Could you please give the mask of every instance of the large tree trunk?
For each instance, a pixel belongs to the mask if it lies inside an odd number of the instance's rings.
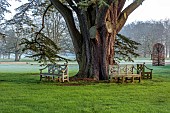
[[[83,31],[84,35],[82,35],[86,38],[83,38],[82,51],[80,61],[78,61],[79,67],[79,71],[76,77],[82,77],[93,78],[97,80],[107,80],[108,78],[108,68],[109,64],[113,64],[114,56],[114,45],[116,33],[116,22],[117,10],[112,3],[109,8],[107,7],[101,8],[99,12],[100,15],[98,15],[97,24],[96,26],[93,26],[96,32],[96,36],[93,38],[90,37],[89,30],[87,29]],[[84,28],[88,28],[87,25],[84,24],[82,29]],[[80,16],[84,19],[87,19],[82,17],[84,16]]]
[[[108,78],[108,72],[107,72],[109,64],[113,64],[114,53],[113,46],[114,39],[115,35],[111,34],[105,34],[104,30],[103,32],[102,30],[101,33],[96,36],[97,40],[94,40],[90,42],[89,47],[91,49],[84,51],[82,51],[82,55],[81,60],[82,61],[78,62],[79,66],[79,71],[76,77],[89,78],[93,78],[97,80],[107,80]],[[90,56],[88,56],[84,54],[88,54]],[[105,39],[103,41],[103,38],[107,38]],[[107,35],[106,37],[103,35]]]

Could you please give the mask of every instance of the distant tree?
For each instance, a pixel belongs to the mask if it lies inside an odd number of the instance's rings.
[[[168,19],[169,20],[164,20],[163,23],[165,28],[164,33],[164,35],[163,35],[165,42],[164,40],[165,44],[165,48],[166,52],[165,51],[166,55],[165,55],[168,59],[170,56],[170,20]]]
[[[6,40],[5,42],[5,36],[6,38],[5,34],[1,33],[0,34],[0,59],[4,54],[4,48]]]
[[[26,34],[23,37],[29,40],[35,40],[35,39],[37,35],[32,35],[35,33],[39,31],[40,30],[43,35],[41,36],[45,36],[49,38],[53,41],[61,48],[60,51],[60,52],[64,52],[65,50],[74,52],[73,51],[73,46],[71,42],[71,40],[67,27],[63,18],[59,12],[55,10],[54,9],[51,4],[48,7],[48,3],[45,3],[48,1],[37,2],[39,1],[32,1],[29,5],[29,3],[24,4],[16,9],[17,13],[14,17],[14,18],[6,22],[9,25],[17,24],[22,26],[23,24],[23,28],[31,29],[32,33]],[[32,13],[29,12],[31,11]],[[43,19],[42,17],[43,14]],[[48,11],[46,10],[48,9]],[[27,40],[26,42],[28,42]],[[47,6],[47,9],[46,8]],[[22,43],[23,45],[23,42]]]
[[[22,53],[23,54],[22,50],[22,46],[20,44],[20,40],[21,42],[22,35],[18,32],[17,31],[16,33],[14,28],[10,29],[9,29],[5,31],[5,34],[7,34],[5,39],[4,50],[3,52],[6,53],[8,53],[8,58],[10,58],[10,55],[13,54],[15,55],[15,61],[19,61],[21,57]],[[18,27],[17,30],[18,31]]]
[[[69,32],[67,28],[67,25],[66,25],[64,20],[60,13],[56,11],[53,12],[49,14],[48,15],[46,18],[45,23],[44,21],[45,27],[43,30],[43,33],[53,41],[61,48],[60,52],[72,52],[74,51],[73,48],[72,42],[70,37]]]
[[[135,41],[139,42],[142,45],[139,45],[138,53],[144,57],[148,57],[149,56],[151,57],[153,45],[156,43],[161,42],[163,42],[164,26],[162,22],[152,21],[148,21],[146,22],[140,22],[132,23],[128,25],[124,26],[125,27],[121,30],[120,34],[121,33],[126,36],[129,37]]]

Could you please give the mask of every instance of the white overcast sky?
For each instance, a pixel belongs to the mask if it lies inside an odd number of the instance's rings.
[[[166,19],[170,19],[170,0],[145,0],[142,5],[139,6],[128,18],[127,23],[130,23],[136,21],[147,21],[154,20],[158,21],[164,19],[162,20]],[[12,6],[12,8],[10,9],[14,10],[15,7],[20,6],[18,5],[22,3],[19,3],[14,0],[10,0],[10,2]],[[127,0],[127,4],[131,3],[134,0]],[[13,15],[15,14],[7,14],[9,15],[6,18],[8,19]],[[26,0],[20,0],[23,1],[28,1]],[[12,11],[13,13],[14,13],[14,11]]]
[[[127,21],[127,23],[130,23],[134,21],[143,21],[158,20],[158,21],[164,19],[162,20],[166,19],[170,19],[170,0],[145,0],[142,4],[142,5],[137,8],[129,17]],[[129,0],[130,3],[131,0]]]

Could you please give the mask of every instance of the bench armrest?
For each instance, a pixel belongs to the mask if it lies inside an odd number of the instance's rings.
[[[152,71],[154,69],[148,68],[148,67],[144,65],[145,68]]]
[[[43,67],[45,68],[38,69],[41,71],[47,68],[48,67]]]

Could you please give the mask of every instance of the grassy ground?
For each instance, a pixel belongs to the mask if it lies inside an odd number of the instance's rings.
[[[126,83],[122,84],[110,83],[99,83],[77,82],[63,83],[39,81],[38,71],[38,67],[34,65],[23,68],[23,64],[20,68],[15,65],[14,64],[11,71],[9,64],[6,68],[0,65],[0,113],[69,113],[130,113],[170,113],[170,65],[156,67],[148,66],[154,69],[153,74],[153,80],[144,80],[140,83]],[[76,73],[76,69],[73,64],[70,68],[70,75]],[[29,67],[30,71],[24,71],[28,69]],[[7,69],[5,72],[1,71]]]

